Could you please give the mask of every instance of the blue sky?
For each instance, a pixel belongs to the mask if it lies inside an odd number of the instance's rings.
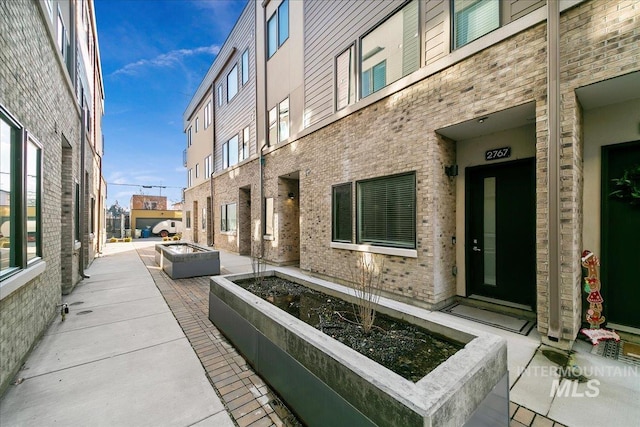
[[[105,90],[105,115],[103,121],[103,132],[105,140],[105,152],[103,162],[103,174],[108,184],[107,208],[117,200],[121,206],[128,206],[132,194],[160,195],[160,188],[143,188],[115,184],[126,184],[163,186],[162,195],[166,195],[169,203],[179,201],[181,197],[181,188],[186,186],[186,172],[182,165],[182,153],[187,144],[182,126],[182,114],[245,5],[247,0],[95,0],[96,15],[102,68]]]

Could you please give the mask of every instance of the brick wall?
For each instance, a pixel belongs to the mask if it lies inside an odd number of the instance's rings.
[[[68,194],[62,180],[80,179],[77,173],[79,162],[80,117],[73,94],[67,84],[68,80],[63,67],[58,61],[56,49],[46,30],[44,18],[37,1],[10,1],[0,3],[0,102],[43,146],[42,154],[43,168],[42,209],[42,247],[46,268],[41,275],[0,301],[0,389],[0,393],[8,387],[29,351],[57,312],[56,305],[61,299],[61,283],[74,283],[77,279],[77,259],[70,253],[73,248],[73,235],[62,236],[62,231],[73,230],[73,226],[68,227],[69,217],[75,210],[68,202],[73,195]],[[72,145],[66,164],[70,167],[63,169],[63,153],[62,146],[65,139]]]

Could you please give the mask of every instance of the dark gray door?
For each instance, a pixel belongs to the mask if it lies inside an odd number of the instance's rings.
[[[636,142],[603,147],[602,156],[602,189],[601,200],[602,204],[601,229],[601,293],[604,299],[603,306],[605,316],[607,321],[640,329],[640,314],[639,310],[640,282],[637,270],[640,263],[640,203],[633,203],[610,195],[616,188],[612,180],[621,178],[625,172],[640,166],[640,141]],[[636,185],[640,185],[640,176],[630,176]]]
[[[466,169],[466,208],[467,228],[466,232],[467,286],[469,293],[534,307],[535,301],[535,195],[534,158]]]

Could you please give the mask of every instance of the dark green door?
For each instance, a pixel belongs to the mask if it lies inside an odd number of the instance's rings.
[[[466,168],[466,212],[467,224],[466,237],[467,287],[470,294],[478,295],[521,304],[533,307],[535,303],[535,189],[534,158],[486,166]]]
[[[615,189],[612,179],[621,178],[625,171],[640,164],[640,141],[636,142],[602,147],[602,192],[601,197],[602,205],[601,228],[601,290],[604,300],[603,307],[606,320],[617,324],[640,328],[640,281],[638,270],[640,263],[640,204],[632,204],[628,201],[609,196]]]

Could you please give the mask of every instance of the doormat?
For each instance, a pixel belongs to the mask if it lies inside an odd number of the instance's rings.
[[[491,311],[486,309],[465,305],[459,303],[455,303],[451,305],[440,310],[440,311],[462,318],[491,326],[526,336],[529,334],[535,325],[534,321],[529,320]]]
[[[598,345],[594,345],[590,353],[603,357],[621,361],[630,364],[637,366],[640,366],[640,345],[628,342],[622,341],[617,342],[613,340],[609,340],[605,341],[601,341]]]

